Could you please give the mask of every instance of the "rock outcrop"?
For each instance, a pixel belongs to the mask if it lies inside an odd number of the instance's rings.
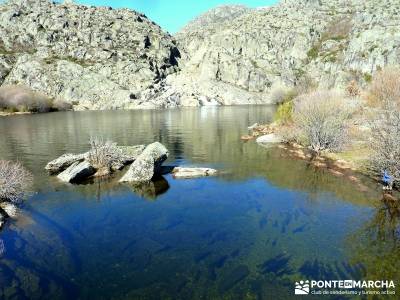
[[[169,153],[165,146],[158,142],[156,142],[147,146],[143,152],[141,153],[130,167],[126,174],[120,179],[120,182],[149,182],[153,178],[155,174],[160,173],[162,163],[168,158]]]
[[[29,86],[35,90],[43,92],[54,98],[60,98],[73,104],[75,109],[141,108],[140,92],[148,88],[171,73],[176,72],[180,54],[172,37],[144,15],[128,9],[113,9],[109,7],[98,7],[79,5],[69,3],[61,4],[44,0],[10,0],[0,5],[0,84],[21,84]]]
[[[279,4],[269,7],[249,10],[219,22],[200,22],[196,20],[176,36],[184,59],[181,63],[182,71],[168,77],[161,98],[183,98],[182,104],[200,105],[200,97],[214,99],[222,104],[245,104],[274,102],[273,91],[280,86],[302,86],[315,84],[325,88],[336,87],[343,87],[353,80],[362,85],[368,82],[375,71],[389,64],[397,64],[400,60],[400,2],[396,0],[379,1],[349,0],[282,0]]]
[[[198,17],[173,38],[143,15],[127,9],[114,9],[107,7],[93,7],[71,4],[57,4],[44,0],[10,0],[0,5],[0,84],[23,84],[50,96],[73,104],[75,110],[86,109],[110,109],[119,108],[135,109],[189,106],[274,103],[274,89],[285,87],[319,85],[324,88],[343,87],[353,80],[362,85],[367,83],[375,71],[387,65],[396,64],[400,61],[400,4],[398,0],[375,1],[371,0],[281,0],[279,4],[269,7],[254,9],[238,6],[222,6]]]
[[[97,177],[110,176],[114,171],[122,170],[125,166],[134,162],[142,153],[146,147],[145,145],[128,146],[116,146],[118,145],[111,142],[99,143],[93,148],[86,153],[78,154],[65,154],[53,160],[46,165],[45,168],[51,175],[56,175],[61,181],[71,183],[78,183],[90,177]]]

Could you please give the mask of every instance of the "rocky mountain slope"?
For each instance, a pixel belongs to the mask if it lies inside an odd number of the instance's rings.
[[[400,64],[400,2],[396,0],[375,1],[347,0],[282,0],[279,4],[268,8],[250,10],[225,22],[211,22],[205,26],[194,26],[197,22],[188,26],[182,33],[177,34],[178,42],[185,57],[183,71],[168,78],[169,84],[166,94],[194,95],[190,103],[202,102],[206,99],[212,99],[224,104],[267,103],[272,100],[271,90],[283,85],[288,86],[307,84],[317,84],[322,87],[346,86],[351,79],[363,84],[370,80],[372,73],[388,64]]]
[[[141,107],[140,92],[177,70],[177,60],[180,55],[173,38],[143,15],[127,9],[114,9],[107,7],[92,7],[69,4],[57,4],[44,0],[10,0],[0,5],[0,84],[24,84],[56,98],[61,98],[74,104],[76,109],[104,109]]]
[[[44,0],[11,0],[0,6],[0,83],[5,84],[25,84],[35,89],[71,102],[76,109],[141,108],[185,106],[270,103],[273,99],[272,94],[276,87],[310,84],[317,84],[323,87],[345,86],[353,79],[362,85],[369,81],[373,72],[389,64],[400,64],[400,2],[396,0],[283,0],[275,6],[256,9],[251,9],[241,6],[225,6],[219,7],[197,18],[173,38],[141,14],[128,10],[118,10],[80,6],[72,4],[53,4]]]

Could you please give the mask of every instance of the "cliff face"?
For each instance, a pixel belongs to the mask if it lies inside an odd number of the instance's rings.
[[[172,37],[167,34],[143,15],[127,9],[114,10],[107,7],[90,7],[71,4],[56,4],[42,0],[13,0],[0,5],[0,84],[25,84],[56,98],[62,98],[75,104],[77,109],[104,109],[140,106],[140,92],[177,70],[177,60],[180,55]]]
[[[372,73],[388,64],[400,64],[400,2],[396,0],[282,0],[280,4],[271,7],[252,9],[241,6],[225,6],[216,8],[194,20],[175,36],[176,41],[144,16],[130,10],[116,10],[65,4],[55,4],[42,0],[13,0],[0,5],[0,83],[5,84],[20,83],[75,104],[75,109],[143,108],[162,107],[267,103],[271,102],[270,91],[277,85],[295,86],[305,81],[312,81],[323,87],[345,86],[351,79],[363,84],[369,81]]]
[[[226,104],[235,103],[264,103],[270,101],[269,92],[274,86],[284,84],[288,86],[296,85],[307,80],[311,80],[323,87],[345,86],[352,79],[364,85],[374,71],[388,64],[400,64],[400,2],[396,0],[374,1],[348,0],[283,0],[280,4],[267,8],[250,10],[224,22],[211,22],[204,26],[195,26],[196,22],[187,26],[185,30],[177,35],[178,42],[185,56],[183,71],[176,80],[181,85],[188,78],[197,84],[186,82],[192,89]]]

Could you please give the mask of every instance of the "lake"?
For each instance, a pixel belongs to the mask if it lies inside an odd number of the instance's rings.
[[[19,219],[8,222],[0,234],[3,250],[0,256],[0,299],[293,299],[295,282],[301,280],[400,280],[400,235],[399,218],[382,203],[380,186],[361,176],[361,186],[323,170],[316,169],[306,162],[291,158],[279,147],[264,148],[253,142],[242,143],[240,136],[247,133],[247,125],[272,121],[274,108],[267,106],[232,107],[137,111],[65,112],[0,118],[0,159],[20,160],[35,176],[35,193],[21,205]],[[222,171],[218,177],[186,180],[175,180],[168,174],[151,184],[140,186],[116,183],[121,174],[109,179],[97,180],[84,185],[66,185],[47,175],[43,168],[47,162],[67,152],[83,152],[88,150],[88,140],[92,135],[112,139],[120,145],[147,144],[158,140],[170,150],[170,157],[164,165],[207,166]],[[343,299],[343,296],[324,296],[323,299]]]

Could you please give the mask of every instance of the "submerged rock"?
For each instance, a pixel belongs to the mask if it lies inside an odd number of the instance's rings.
[[[93,168],[89,162],[85,161],[81,162],[77,162],[73,164],[64,171],[57,176],[61,181],[71,183],[78,182],[94,174],[95,173],[95,169]]]
[[[281,137],[277,135],[272,133],[273,134],[269,134],[261,136],[257,138],[256,142],[262,144],[277,143],[281,143],[285,141]]]
[[[214,169],[208,168],[193,168],[177,167],[173,169],[172,174],[173,172],[173,177],[178,179],[183,178],[193,178],[202,177],[213,176],[217,175],[218,171]]]
[[[165,146],[158,142],[156,142],[147,146],[143,152],[141,153],[130,167],[126,174],[121,178],[120,182],[145,182],[149,181],[153,178],[155,174],[159,173],[161,168],[161,164],[168,158],[168,151]]]
[[[45,167],[45,168],[49,173],[54,174],[64,171],[66,169],[74,163],[83,161],[85,158],[85,154],[72,154],[68,153],[63,155],[56,159],[48,163]]]

